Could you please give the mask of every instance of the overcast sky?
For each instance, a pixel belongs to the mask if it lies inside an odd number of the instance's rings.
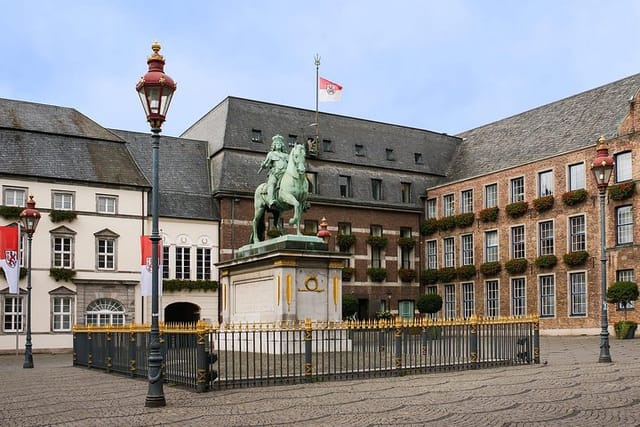
[[[518,0],[508,1],[458,0],[338,0],[334,1],[274,0],[147,1],[125,0],[0,0],[0,97],[73,107],[105,127],[147,132],[148,128],[134,86],[147,69],[146,60],[152,41],[159,40],[166,63],[165,71],[179,83],[162,133],[177,136],[226,97],[234,96],[315,110],[315,53],[321,56],[320,75],[344,86],[342,102],[320,104],[320,111],[454,134],[486,124],[640,72],[639,32],[640,0]]]

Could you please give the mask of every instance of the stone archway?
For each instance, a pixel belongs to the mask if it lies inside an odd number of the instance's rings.
[[[200,318],[200,307],[195,304],[187,302],[176,302],[167,306],[164,311],[164,321],[168,323],[173,322],[197,322]]]

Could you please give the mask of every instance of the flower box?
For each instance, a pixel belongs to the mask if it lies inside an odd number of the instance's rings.
[[[525,200],[520,202],[516,202],[506,205],[505,210],[511,218],[517,218],[523,216],[528,210],[528,204]]]

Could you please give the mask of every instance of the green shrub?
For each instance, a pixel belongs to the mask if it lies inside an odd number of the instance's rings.
[[[421,314],[433,314],[438,312],[442,308],[443,302],[442,297],[437,294],[422,294],[418,299],[416,306]]]
[[[637,284],[635,282],[625,281],[616,281],[608,288],[606,296],[609,303],[621,304],[623,307],[625,321],[627,318],[627,307],[629,303],[637,300],[639,296],[639,292]]]
[[[358,312],[359,305],[358,300],[355,296],[347,294],[343,294],[342,299],[342,315],[344,318],[353,316],[354,314]]]
[[[513,275],[517,274],[521,274],[525,272],[528,266],[528,260],[523,258],[519,258],[517,259],[511,259],[505,263],[505,269],[509,274]]]

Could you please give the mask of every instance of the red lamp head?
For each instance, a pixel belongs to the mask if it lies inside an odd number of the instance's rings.
[[[31,194],[27,203],[27,207],[20,213],[20,217],[21,225],[25,233],[26,233],[30,236],[34,233],[38,223],[41,216],[40,212],[35,208],[35,200]]]
[[[598,143],[596,148],[597,152],[595,159],[591,162],[591,169],[599,189],[605,189],[608,185],[614,166],[614,160],[609,156],[608,145],[602,135],[598,140]]]
[[[153,128],[160,128],[165,119],[173,95],[177,86],[173,79],[164,73],[164,67],[165,61],[163,56],[158,53],[161,47],[157,41],[152,44],[153,53],[147,59],[148,71],[145,75],[141,77],[136,86],[136,89],[140,97],[148,121]]]

